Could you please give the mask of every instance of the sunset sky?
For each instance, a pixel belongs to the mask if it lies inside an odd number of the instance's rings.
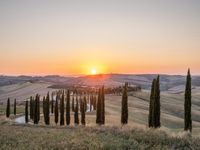
[[[70,75],[89,74],[96,71],[96,73],[129,73],[135,74],[150,73],[185,74],[189,66],[193,74],[200,74],[200,0],[98,0],[70,0],[47,0],[0,0],[0,74],[7,75],[45,75],[49,74]]]

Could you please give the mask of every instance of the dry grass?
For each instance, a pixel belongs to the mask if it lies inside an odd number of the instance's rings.
[[[80,126],[74,127],[58,127],[30,125],[9,125],[5,123],[1,124],[0,133],[0,145],[1,145],[0,149],[56,149],[75,149],[73,150],[82,149],[89,149],[93,150],[100,149],[111,149],[115,150],[120,149],[150,149],[154,150],[159,149],[198,149],[200,145],[200,140],[192,138],[190,135],[186,134],[179,136],[172,136],[161,130],[150,130],[125,126],[126,127],[121,128],[117,126],[102,126],[84,127]]]

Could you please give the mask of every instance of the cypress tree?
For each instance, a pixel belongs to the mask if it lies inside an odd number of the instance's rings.
[[[73,95],[72,102],[72,111],[74,112],[75,111],[74,102],[74,97]]]
[[[102,111],[101,102],[101,89],[99,89],[97,102],[97,106],[96,117],[96,124],[102,125],[101,124],[101,115]]]
[[[16,115],[16,98],[14,101],[14,115]]]
[[[90,109],[90,113],[92,110],[93,100],[93,96],[91,96],[93,95],[89,96],[89,101]]]
[[[155,86],[156,80],[155,78],[152,82],[151,91],[150,97],[149,112],[149,120],[148,118],[149,124],[148,123],[149,127],[153,127],[153,120],[152,122],[153,118],[153,107],[155,96],[154,98],[155,92],[154,94],[155,88],[154,90]]]
[[[57,126],[58,120],[58,114],[59,116],[58,107],[58,94],[56,97],[55,110],[55,122]]]
[[[30,98],[30,119],[34,120],[33,119],[33,104],[32,95]]]
[[[96,110],[97,106],[97,100],[95,99],[97,99],[96,96],[97,95],[94,95],[93,100],[93,109]]]
[[[45,124],[48,125],[50,124],[50,120],[49,111],[50,107],[49,109],[50,99],[49,92],[48,92],[46,97],[45,104]]]
[[[37,113],[38,117],[37,118],[39,123],[40,117],[40,96],[38,94],[37,99],[37,106],[38,104],[37,109]]]
[[[104,124],[105,124],[105,96],[104,91],[104,87],[103,85],[102,90],[101,95],[102,93],[101,98],[102,96],[101,101],[101,106],[102,104],[101,108],[102,107],[101,111],[102,109],[101,116],[101,123]]]
[[[67,96],[66,109],[66,124],[69,125],[70,125],[70,92],[71,91],[67,90]]]
[[[52,115],[54,112],[54,103],[53,96],[54,96],[52,91],[51,98],[51,111]]]
[[[155,83],[154,92],[154,96],[153,111],[153,118],[152,116],[153,127],[156,128],[160,127],[160,89],[159,76],[158,76]]]
[[[8,98],[7,103],[6,113],[6,117],[9,118],[10,114],[10,98]]]
[[[76,97],[76,105],[74,115],[74,124],[77,125],[79,124],[79,113],[78,115],[79,111],[79,106],[78,101],[78,97]]]
[[[34,124],[38,124],[39,119],[38,116],[38,105],[39,107],[38,102],[38,95],[39,97],[38,93],[35,98],[34,105]]]
[[[45,96],[43,96],[43,111],[44,121],[45,123],[46,117],[46,113],[45,109],[46,109],[45,103],[46,101]]]
[[[85,94],[84,96],[84,101],[83,101],[85,104],[83,108],[85,111],[86,113],[87,109],[87,99]]]
[[[82,107],[81,112],[81,124],[84,125],[85,125],[85,110],[86,100],[85,102],[86,97],[84,95],[84,100],[81,100],[80,106],[81,105],[80,107]]]
[[[121,106],[122,104],[121,108],[122,106],[121,115],[121,124],[123,125],[128,123],[128,100],[127,89],[127,85],[128,85],[126,82],[125,84],[122,97],[122,102]]]
[[[62,96],[60,102],[60,124],[61,126],[64,125],[64,92],[63,90]]]
[[[33,112],[32,117],[33,121],[34,121],[35,113],[35,98],[33,96],[32,103],[32,110],[33,108],[32,114]]]
[[[157,95],[156,93],[155,98],[157,102],[157,116],[156,127],[160,127],[161,126],[160,119],[160,78],[158,75],[156,85],[156,89],[157,93],[156,91]]]
[[[26,99],[25,112],[25,122],[28,123],[28,101]]]
[[[185,111],[184,116],[184,130],[187,131],[189,130],[191,133],[192,129],[192,125],[191,112],[191,97],[192,99],[191,92],[191,80],[190,69],[188,69],[187,77],[186,81],[185,94],[184,110]]]

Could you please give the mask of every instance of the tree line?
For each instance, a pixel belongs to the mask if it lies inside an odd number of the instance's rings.
[[[81,121],[82,126],[86,124],[86,110],[92,111],[96,111],[96,124],[101,125],[105,124],[105,93],[104,86],[98,89],[98,94],[94,93],[89,94],[85,93],[80,94],[74,93],[71,97],[70,90],[61,90],[50,96],[49,92],[43,97],[42,104],[44,119],[44,123],[49,126],[50,122],[50,115],[54,115],[54,121],[57,126],[59,121],[61,126],[66,125],[71,125],[71,114],[70,116],[71,110],[74,114],[74,124],[79,126],[79,113],[81,118],[80,123]],[[150,99],[149,104],[148,127],[151,128],[157,128],[161,127],[160,115],[161,113],[160,108],[161,110],[160,97],[160,77],[158,74],[157,78],[153,79],[151,87]],[[184,131],[192,131],[191,106],[191,78],[190,69],[188,69],[187,77],[186,79],[184,109]],[[34,124],[38,124],[40,120],[40,114],[41,116],[40,109],[40,95],[36,94],[35,98],[31,96],[29,101],[26,99],[25,106],[25,122],[28,123],[29,119],[33,120]],[[128,83],[125,83],[122,94],[121,109],[121,124],[123,125],[128,124]],[[10,115],[10,101],[9,97],[7,101],[6,116],[9,117]],[[16,115],[16,98],[14,101],[14,115]]]

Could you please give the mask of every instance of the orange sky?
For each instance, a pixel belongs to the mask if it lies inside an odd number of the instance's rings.
[[[97,73],[124,73],[135,74],[150,73],[185,74],[189,66],[193,74],[200,74],[200,41],[200,16],[200,1],[172,1],[171,0],[160,3],[153,1],[133,1],[123,0],[117,2],[112,0],[95,2],[93,1],[50,1],[46,2],[36,1],[27,1],[23,0],[20,2],[1,1],[0,4],[0,67],[0,74],[9,75],[17,75],[21,74],[34,75],[58,74],[65,75],[90,74],[92,69],[96,69]]]

